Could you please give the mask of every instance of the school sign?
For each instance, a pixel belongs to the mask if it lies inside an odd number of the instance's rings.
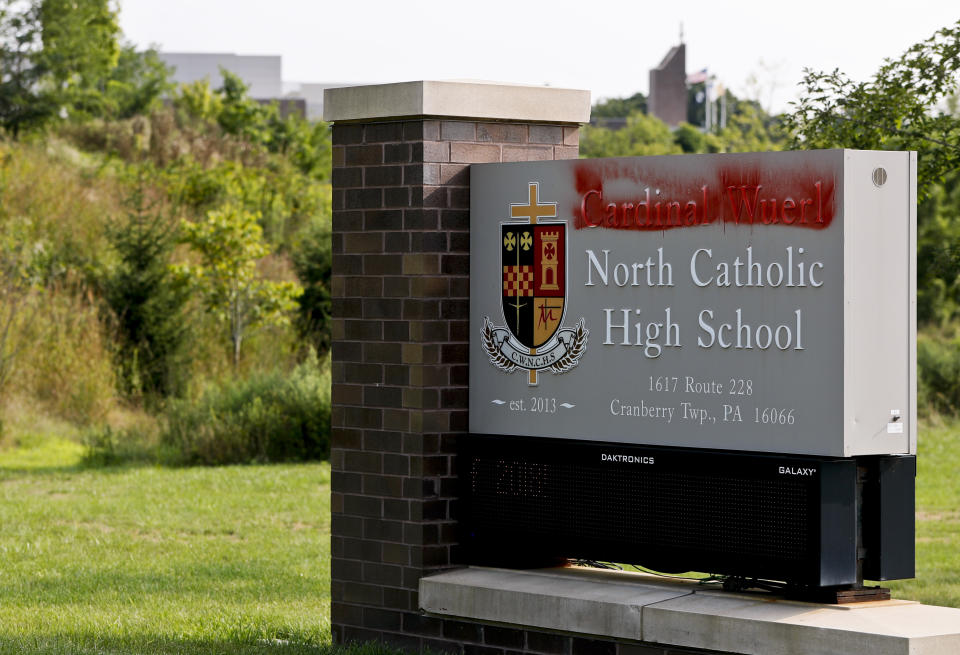
[[[472,166],[471,175],[471,264],[470,429],[472,433],[537,436],[668,446],[847,457],[874,454],[916,453],[915,304],[915,154],[837,150],[807,152],[624,158]]]

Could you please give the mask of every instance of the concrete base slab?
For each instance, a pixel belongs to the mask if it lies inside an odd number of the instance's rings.
[[[788,601],[769,596],[727,593],[699,586],[696,582],[667,579],[638,573],[616,572],[571,567],[525,571],[477,567],[470,567],[423,578],[420,582],[420,608],[432,614],[675,646],[756,655],[957,655],[960,651],[960,609],[924,605],[909,601],[891,600],[839,606]]]
[[[646,583],[641,584],[596,570],[570,568],[527,571],[472,567],[420,579],[420,607],[429,613],[455,616],[480,620],[643,641],[641,612],[645,606],[686,595],[690,591],[667,584]]]

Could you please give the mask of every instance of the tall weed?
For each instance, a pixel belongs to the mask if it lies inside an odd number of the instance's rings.
[[[61,142],[50,142],[43,147],[39,144],[0,142],[0,238],[10,246],[24,249],[31,254],[26,269],[34,280],[46,284],[61,282],[72,273],[74,282],[84,284],[93,273],[103,266],[103,254],[108,252],[104,227],[104,218],[118,213],[122,196],[115,178],[96,166],[96,162],[83,160],[83,156]]]
[[[97,421],[105,416],[115,399],[115,379],[108,339],[103,333],[97,309],[89,297],[85,297],[68,290],[53,288],[37,295],[36,315],[34,320],[24,326],[24,332],[20,337],[27,345],[20,354],[19,372],[10,380],[9,385],[14,393],[23,393],[38,399],[58,415],[82,425]]]

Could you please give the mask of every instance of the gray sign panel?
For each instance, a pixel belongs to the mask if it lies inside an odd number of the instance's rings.
[[[654,157],[479,165],[471,168],[470,431],[703,448],[840,456],[915,452],[915,158],[909,153],[818,151],[814,152]]]

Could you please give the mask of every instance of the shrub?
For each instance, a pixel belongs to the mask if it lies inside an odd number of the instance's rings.
[[[309,230],[297,249],[292,254],[294,268],[303,286],[303,294],[297,299],[298,313],[296,324],[299,334],[320,353],[329,351],[331,340],[332,305],[330,284],[332,267],[331,234],[329,224],[315,223]]]
[[[948,330],[936,331],[932,329],[925,329],[918,334],[917,345],[918,391],[918,408],[921,413],[926,414],[937,412],[954,415],[960,407],[960,337]]]
[[[112,466],[130,463],[154,463],[158,458],[155,445],[139,426],[134,426],[115,428],[106,424],[88,428],[82,433],[81,438],[84,448],[84,453],[81,461],[85,466],[94,467]]]
[[[328,363],[321,364],[313,352],[287,376],[277,372],[265,374],[257,373],[245,380],[231,381],[210,388],[197,400],[173,400],[166,411],[166,426],[160,439],[170,463],[211,465],[235,463],[290,461],[327,458],[330,446],[330,376]]]

